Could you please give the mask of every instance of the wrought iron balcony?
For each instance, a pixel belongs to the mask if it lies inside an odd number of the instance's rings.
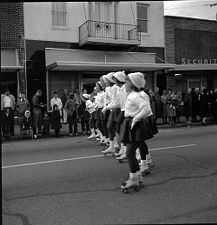
[[[124,45],[137,45],[141,44],[141,29],[139,25],[126,24],[107,22],[95,21],[89,20],[82,24],[79,28],[79,43],[80,45],[89,44],[105,44]]]

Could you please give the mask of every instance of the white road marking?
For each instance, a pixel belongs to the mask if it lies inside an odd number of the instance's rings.
[[[55,160],[45,161],[29,163],[13,165],[7,166],[3,166],[2,169],[12,168],[28,166],[39,165],[44,164],[55,163],[59,162],[70,161],[84,159],[95,158],[104,157],[104,155],[100,154],[101,155],[97,155],[85,156],[73,158],[63,159]],[[168,147],[164,147],[149,149],[149,151],[168,150],[166,149],[182,148],[187,147],[196,146],[196,144],[190,144],[186,145],[174,146]]]

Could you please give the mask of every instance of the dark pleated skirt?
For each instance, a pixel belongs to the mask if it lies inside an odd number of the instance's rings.
[[[96,114],[97,111],[94,111],[92,114],[91,112],[92,118],[96,120],[96,116],[97,112]]]
[[[95,119],[98,120],[102,120],[102,115],[103,117],[102,112],[101,110],[103,109],[99,108],[99,110],[98,108],[95,115]]]
[[[154,134],[152,130],[153,129],[150,123],[151,123],[149,117],[140,121],[139,121],[134,125],[133,129],[131,129],[131,125],[133,118],[129,117],[124,118],[124,119],[120,129],[120,138],[123,143],[140,142],[141,142],[145,141],[154,137]]]
[[[119,115],[121,111],[120,108],[114,108],[116,109],[112,109],[110,112],[109,116],[108,121],[117,122],[118,120]]]
[[[116,130],[119,135],[120,135],[121,125],[123,123],[124,119],[124,111],[120,111],[117,119]]]
[[[108,121],[109,116],[110,114],[110,110],[108,110],[104,113],[102,113],[101,117],[102,115],[102,120],[104,121]]]
[[[155,135],[159,132],[158,131],[156,120],[154,116],[154,115],[150,116],[146,119],[148,120],[153,134]]]

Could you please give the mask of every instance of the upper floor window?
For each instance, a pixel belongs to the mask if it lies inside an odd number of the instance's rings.
[[[52,25],[55,26],[66,26],[66,2],[53,2],[52,17]]]
[[[137,25],[140,25],[141,27],[141,32],[148,33],[148,5],[140,3],[137,3]]]
[[[113,17],[112,14],[112,6],[113,6],[112,2],[89,2],[89,19],[92,20],[100,21],[105,22],[109,22],[115,19]]]

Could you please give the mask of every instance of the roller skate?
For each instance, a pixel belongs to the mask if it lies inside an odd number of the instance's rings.
[[[130,178],[127,180],[123,182],[122,183],[121,188],[123,193],[127,194],[129,191],[129,189],[134,189],[136,192],[140,190],[140,185],[137,177],[136,174],[131,178]]]
[[[126,146],[123,146],[121,143],[121,147],[119,152],[115,154],[116,157],[120,157],[122,155],[126,152]]]
[[[150,175],[150,171],[146,160],[141,160],[141,163],[139,164],[140,166],[140,170],[143,177],[149,175]]]
[[[88,138],[88,140],[90,140],[91,141],[96,139],[96,136],[95,131],[92,127],[91,129],[91,134]]]
[[[124,152],[122,155],[116,158],[119,162],[119,163],[123,163],[124,159],[128,159],[126,158],[126,154]]]
[[[137,174],[138,181],[141,189],[142,188],[144,187],[144,179],[141,173],[141,171],[138,171]]]
[[[146,160],[149,168],[152,169],[155,165],[152,160],[151,157],[150,152],[147,156],[146,154]]]
[[[110,146],[106,149],[102,151],[101,151],[104,155],[105,156],[109,156],[107,155],[114,157],[115,156],[114,141],[110,141]]]

